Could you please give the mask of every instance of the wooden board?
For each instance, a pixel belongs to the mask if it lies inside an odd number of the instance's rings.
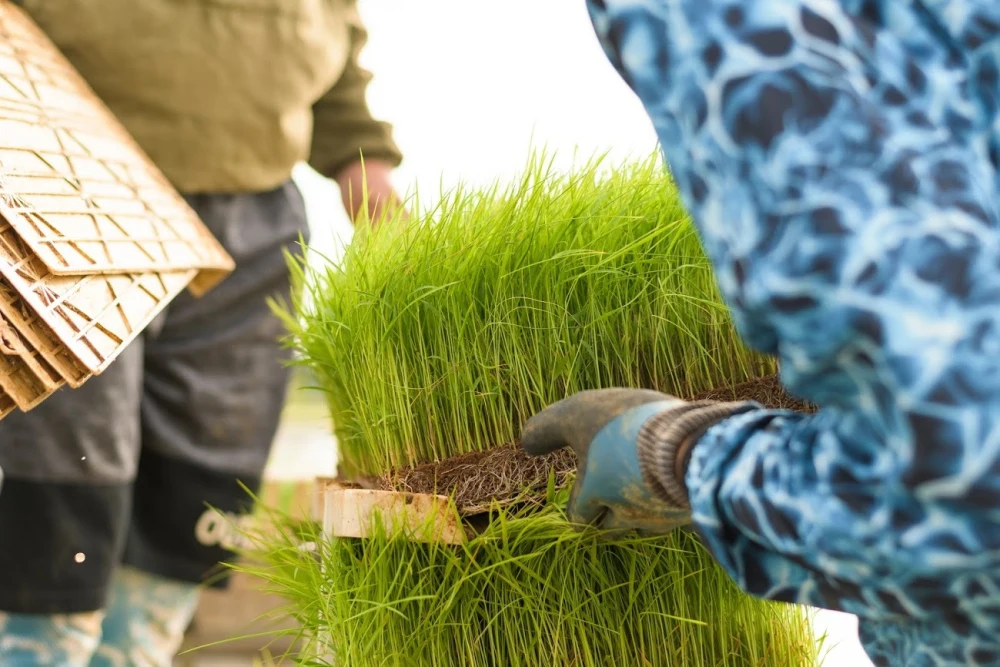
[[[53,330],[32,310],[27,306],[21,297],[6,280],[0,278],[0,316],[12,325],[31,348],[37,351],[70,387],[80,387],[91,375],[59,341]]]
[[[334,480],[320,479],[316,481],[324,536],[330,537],[349,537],[362,538],[371,536],[373,527],[379,522],[393,532],[403,531],[415,542],[441,542],[449,544],[463,544],[469,538],[448,496],[346,488]]]
[[[54,275],[26,245],[7,222],[0,217],[0,275],[16,291],[27,306],[51,329],[61,345],[73,356],[74,362],[88,373],[97,374],[109,365],[118,355],[167,304],[188,285],[198,270],[192,269],[182,272],[148,272],[132,274],[107,274],[64,276]]]
[[[29,345],[6,319],[0,316],[0,386],[22,412],[30,410],[58,389],[64,382],[57,372]]]
[[[8,415],[16,409],[16,405],[11,397],[4,391],[0,387],[0,419]]]
[[[50,273],[57,275],[197,271],[189,286],[196,294],[208,290],[233,270],[233,260],[59,51],[18,7],[0,0],[0,212]]]

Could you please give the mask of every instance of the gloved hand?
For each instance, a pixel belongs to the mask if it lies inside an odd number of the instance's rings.
[[[746,403],[687,402],[656,391],[629,389],[604,389],[580,392],[550,406],[530,419],[522,432],[521,445],[529,455],[541,455],[566,447],[573,447],[578,459],[577,475],[571,494],[568,512],[571,521],[614,531],[632,529],[645,534],[663,534],[690,523],[690,508],[683,478],[691,448],[709,426],[753,404]]]

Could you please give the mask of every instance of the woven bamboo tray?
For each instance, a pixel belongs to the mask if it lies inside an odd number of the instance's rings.
[[[232,272],[233,260],[68,61],[22,10],[6,0],[0,0],[0,419],[16,409],[28,411],[63,386],[77,387],[101,371],[184,289],[200,296]]]

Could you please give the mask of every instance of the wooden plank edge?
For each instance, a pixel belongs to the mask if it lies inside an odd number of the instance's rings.
[[[20,295],[5,279],[0,278],[0,317],[5,318],[32,349],[37,350],[40,355],[71,388],[78,388],[93,375],[75,363],[75,357],[61,344],[53,330],[25,303]]]
[[[21,411],[26,412],[34,408],[63,385],[63,381],[56,371],[41,357],[35,358],[35,351],[21,336],[13,325],[0,314],[0,386]]]
[[[318,478],[317,483],[317,507],[324,537],[341,537],[364,538],[372,536],[378,523],[393,533],[402,531],[414,542],[436,542],[448,544],[465,544],[469,538],[466,529],[449,497],[440,495],[348,488],[329,478]]]

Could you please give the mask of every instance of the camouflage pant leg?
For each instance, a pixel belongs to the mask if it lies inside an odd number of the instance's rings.
[[[46,665],[65,667],[89,667],[92,654],[100,641],[103,612],[97,611],[75,614],[37,615],[0,612],[0,665],[7,667],[39,667]]]
[[[170,580],[124,566],[116,570],[108,607],[103,623],[101,644],[96,650],[89,667],[171,667],[173,660],[183,641],[186,629],[196,610],[200,597],[200,587],[186,582]]]
[[[9,667],[170,667],[197,606],[200,588],[192,584],[164,579],[135,570],[126,566],[119,569],[115,574],[108,610],[71,614],[25,614],[0,612],[0,666]]]
[[[730,419],[710,430],[695,448],[687,477],[696,528],[717,559],[743,589],[757,596],[847,611],[861,616],[862,638],[873,660],[882,665],[1000,665],[1000,265],[998,101],[1000,94],[1000,3],[990,0],[589,0],[594,27],[610,60],[642,101],[657,130],[667,161],[696,225],[740,332],[753,347],[779,357],[785,386],[823,408],[811,417],[763,409]]]

